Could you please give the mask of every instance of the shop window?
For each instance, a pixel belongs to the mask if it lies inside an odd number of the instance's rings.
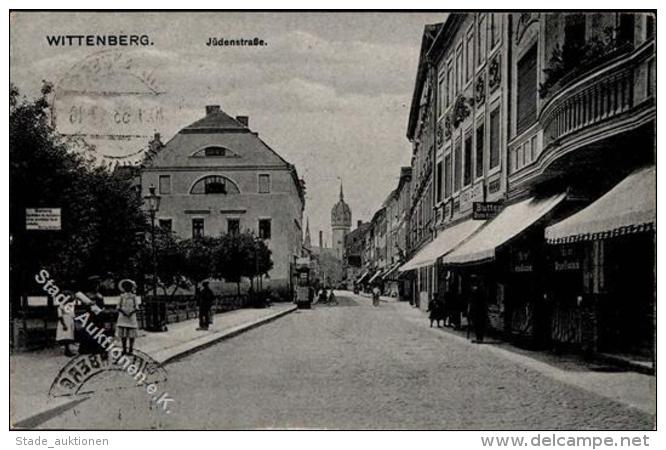
[[[520,60],[517,67],[517,132],[521,133],[535,122],[537,113],[537,47],[535,43]]]

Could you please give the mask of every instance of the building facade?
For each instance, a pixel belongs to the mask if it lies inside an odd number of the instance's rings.
[[[216,105],[206,106],[205,117],[182,129],[166,144],[155,147],[148,154],[141,170],[141,183],[143,195],[148,195],[149,187],[154,186],[161,197],[161,205],[156,218],[158,226],[171,230],[181,238],[195,238],[206,235],[211,237],[248,229],[265,241],[272,253],[273,268],[269,273],[270,286],[289,285],[294,258],[301,255],[302,237],[302,215],[305,199],[303,185],[294,166],[283,159],[251,130],[246,116],[230,117]]]
[[[645,13],[604,12],[594,13],[452,13],[443,25],[426,26],[407,135],[414,146],[410,260],[399,270],[413,274],[421,301],[440,295],[458,322],[463,320],[472,284],[480,288],[485,299],[490,326],[508,337],[540,345],[570,345],[596,352],[627,352],[637,357],[650,354],[654,343],[654,222],[656,208],[654,187],[655,139],[655,16]],[[425,168],[421,147],[433,145],[431,168]],[[429,219],[419,205],[432,201],[433,216]],[[432,199],[428,190],[419,188],[423,177],[433,183]],[[621,301],[632,296],[636,302]]]

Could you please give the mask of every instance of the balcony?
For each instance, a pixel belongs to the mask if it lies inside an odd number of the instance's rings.
[[[510,184],[520,184],[551,169],[555,170],[558,165],[553,163],[573,150],[593,144],[621,133],[635,129],[654,119],[656,112],[654,97],[654,41],[649,41],[634,50],[620,54],[560,85],[543,106],[537,124],[509,143],[511,173]]]

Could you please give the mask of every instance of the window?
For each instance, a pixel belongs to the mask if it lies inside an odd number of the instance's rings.
[[[537,109],[537,47],[535,43],[519,61],[517,67],[517,132],[520,133],[533,124],[536,119]]]
[[[563,52],[568,54],[562,57],[568,57],[571,52],[578,52],[583,46],[585,42],[585,15],[580,13],[575,13],[565,15],[564,38]],[[578,55],[572,54],[570,55],[574,57]]]
[[[443,73],[439,78],[438,87],[438,94],[437,101],[438,113],[438,117],[443,114],[445,98],[447,94],[446,95],[445,88],[445,77]]]
[[[453,63],[451,60],[448,64],[447,75],[447,101],[446,106],[448,107],[453,101],[454,92],[453,94],[454,86],[454,82]]]
[[[235,194],[239,193],[238,189],[234,183],[222,176],[208,176],[201,179],[195,183],[190,192],[192,194]]]
[[[262,239],[270,239],[271,237],[271,219],[260,219],[259,222],[259,237]]]
[[[531,155],[531,159],[534,161],[536,159],[537,155],[537,137],[536,135],[531,138],[530,143]]]
[[[240,233],[240,219],[236,218],[229,218],[231,219],[227,219],[227,233],[231,235],[235,235]]]
[[[620,45],[624,44],[628,44],[633,45],[634,40],[635,28],[635,15],[631,13],[619,13],[617,21],[618,33],[617,40]]]
[[[226,156],[226,149],[222,147],[207,147],[205,150],[205,156],[208,157],[222,157]]]
[[[483,123],[480,123],[476,130],[476,177],[482,177],[484,168],[484,134],[485,128]]]
[[[268,174],[260,174],[258,177],[258,192],[261,193],[270,193],[270,175]]]
[[[472,134],[471,130],[466,133],[464,144],[464,161],[463,184],[464,186],[468,186],[472,180],[472,156],[473,152],[472,143]]]
[[[486,14],[480,14],[479,17],[478,29],[477,38],[477,59],[479,66],[485,61],[486,55],[487,30],[486,27]]]
[[[171,192],[171,180],[170,175],[160,175],[158,181],[159,188],[158,189],[160,194],[170,194]]]
[[[470,81],[473,75],[474,71],[474,35],[471,31],[467,36],[466,51],[466,81]]]
[[[449,198],[452,193],[452,167],[451,154],[445,155],[445,185],[444,183],[445,189],[445,198]]]
[[[462,90],[463,86],[463,75],[464,77],[463,68],[463,57],[462,46],[459,46],[456,52],[456,81],[455,92],[456,94]]]
[[[499,43],[500,37],[501,27],[500,14],[490,14],[490,29],[491,49],[495,47]]]
[[[436,189],[436,197],[438,203],[442,200],[442,185],[443,179],[442,172],[443,168],[443,164],[441,161],[437,163],[437,168]]]
[[[454,192],[458,192],[461,188],[462,174],[462,141],[459,137],[455,143],[454,154]]]
[[[158,226],[164,231],[169,233],[172,232],[172,219],[159,219]]]
[[[490,138],[489,136],[490,144],[489,169],[493,169],[499,165],[500,157],[500,111],[498,106],[491,112],[490,117]]]
[[[204,236],[204,219],[202,218],[193,218],[192,221],[192,238],[197,239],[195,238],[200,238]]]
[[[649,13],[645,15],[646,19],[646,30],[645,28],[646,39],[650,39],[654,38],[655,26],[655,19],[653,15]]]

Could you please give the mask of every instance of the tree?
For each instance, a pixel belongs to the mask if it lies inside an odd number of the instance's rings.
[[[10,264],[12,276],[12,289],[22,296],[32,288],[34,274],[45,268],[62,288],[82,283],[90,276],[110,272],[123,276],[133,276],[133,262],[143,243],[136,236],[145,230],[146,221],[141,209],[141,200],[129,181],[114,174],[107,167],[95,166],[90,158],[73,150],[74,146],[58,134],[50,125],[48,97],[53,87],[48,83],[44,83],[39,97],[31,100],[22,97],[14,86],[10,86],[10,140],[9,144],[10,162]],[[49,208],[61,208],[61,231],[26,231],[26,208]]]
[[[218,248],[215,255],[215,269],[217,274],[229,282],[233,282],[237,284],[237,291],[240,296],[240,282],[243,277],[252,277],[255,265],[255,238],[253,233],[247,231],[240,233],[228,233],[221,236]]]
[[[195,292],[198,292],[198,286],[205,279],[217,276],[216,269],[215,259],[220,243],[220,239],[207,236],[184,240],[179,242],[178,246],[183,258],[181,273],[195,285]]]

